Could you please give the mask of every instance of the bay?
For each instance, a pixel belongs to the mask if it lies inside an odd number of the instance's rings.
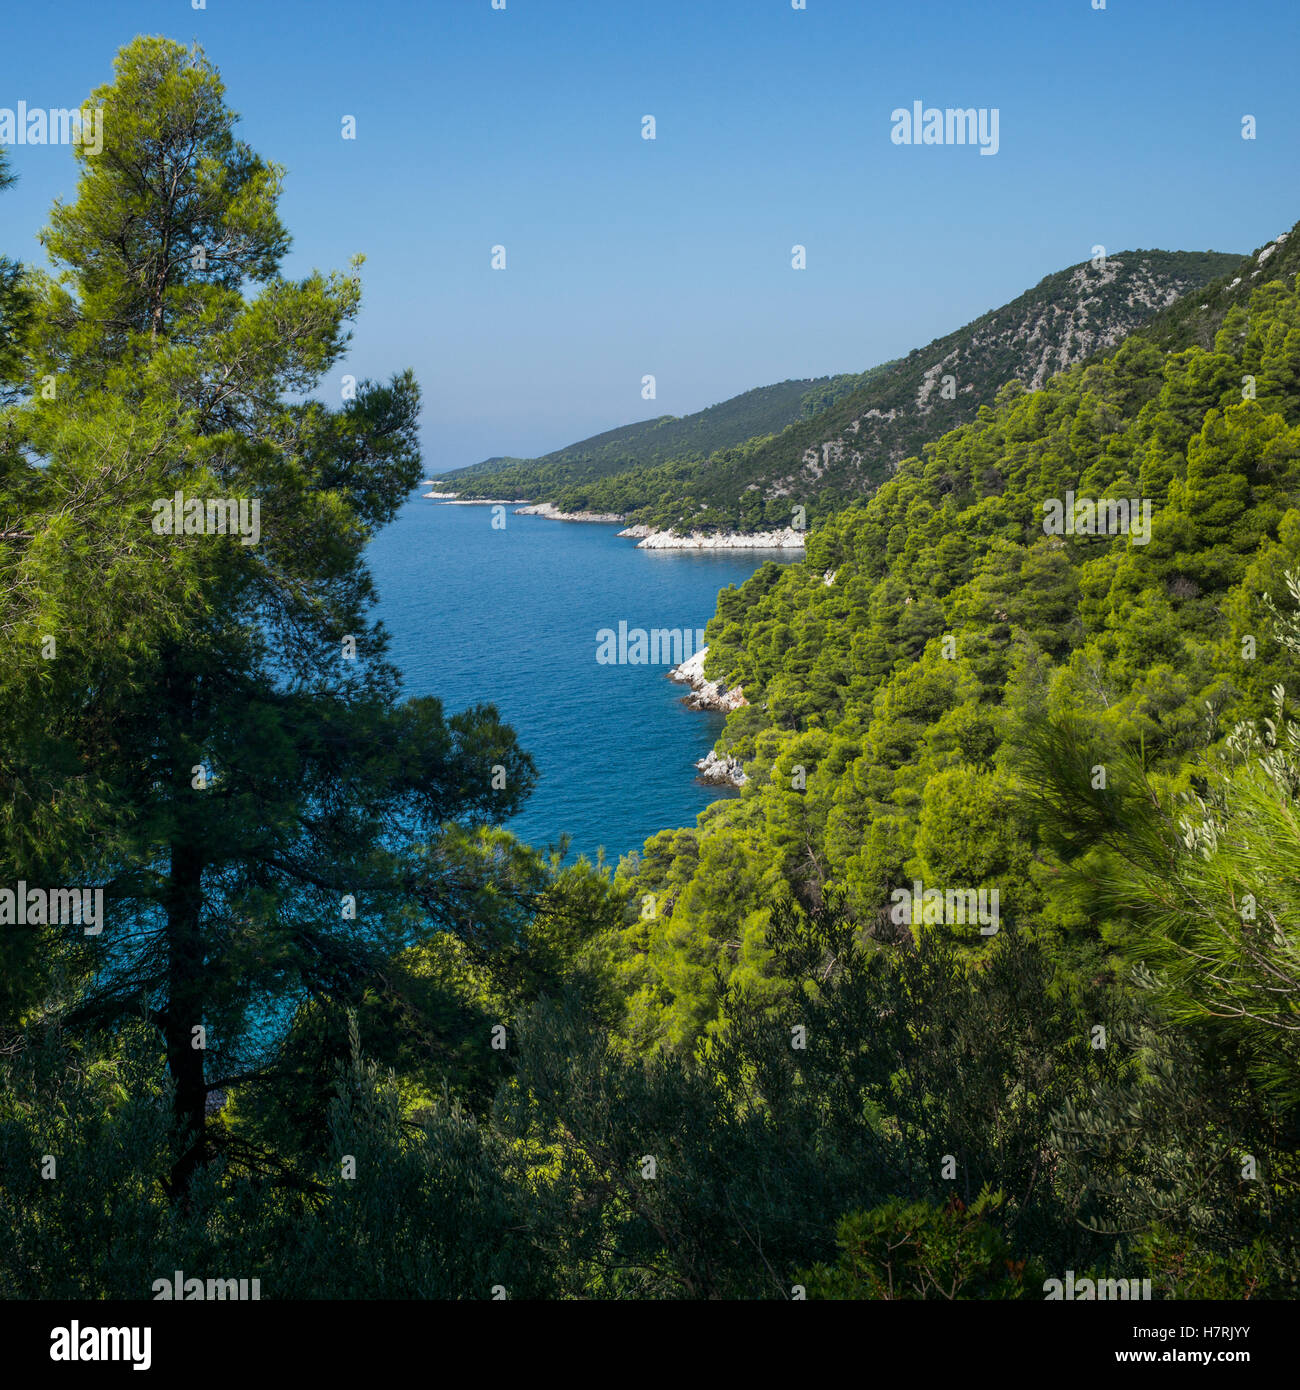
[[[789,560],[789,553],[741,551],[644,551],[617,535],[618,524],[566,523],[505,511],[505,529],[493,529],[491,506],[446,506],[416,495],[371,545],[367,555],[381,596],[377,610],[391,637],[390,656],[404,673],[408,694],[439,696],[448,714],[480,702],[493,703],[538,765],[538,785],[508,829],[538,847],[554,843],[563,832],[572,836],[569,859],[603,849],[614,862],[663,827],[689,826],[710,802],[734,792],[698,782],[694,766],[718,738],[724,716],[688,710],[681,702],[687,687],[667,680],[668,665],[599,665],[596,632],[605,627],[703,629],[714,613],[719,589],[742,582],[766,559]]]

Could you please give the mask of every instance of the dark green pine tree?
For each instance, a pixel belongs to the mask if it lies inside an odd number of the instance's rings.
[[[450,929],[485,952],[515,943],[535,878],[530,860],[489,827],[511,814],[532,787],[533,765],[489,706],[446,718],[437,699],[404,699],[378,622],[364,548],[419,481],[418,387],[408,371],[385,385],[364,384],[336,411],[306,397],[341,358],[361,294],[356,273],[285,280],[277,267],[290,242],[276,212],[281,173],[237,140],[219,76],[199,50],[142,37],[118,54],[115,79],[89,99],[105,110],[106,145],[98,158],[85,154],[75,202],[56,205],[44,242],[60,276],[37,281],[34,329],[22,371],[29,390],[5,422],[20,460],[5,475],[0,516],[16,519],[0,555],[4,624],[12,657],[0,682],[3,869],[32,883],[100,883],[108,899],[102,935],[37,928],[85,987],[66,1013],[67,1024],[106,1030],[141,1012],[158,1030],[175,1090],[176,1152],[165,1187],[179,1201],[222,1137],[206,1121],[212,1092],[269,1081],[285,1023],[304,1001],[342,1010],[383,985],[383,968],[397,950]],[[185,499],[234,499],[248,534],[214,534],[183,506],[170,535],[163,524],[178,490]]]
[[[21,536],[22,528],[17,512],[10,503],[10,483],[25,466],[12,429],[5,426],[3,408],[21,396],[22,339],[30,318],[31,301],[25,283],[23,266],[0,252],[0,570],[3,570],[7,543]],[[21,1001],[35,989],[38,978],[48,978],[48,958],[43,958],[34,936],[0,929],[0,1021],[18,1016]],[[7,750],[13,746],[14,731],[7,718],[8,711],[0,705],[0,776],[9,760]],[[0,651],[10,656],[10,637],[7,602],[0,614]],[[4,151],[0,148],[0,194],[15,182]],[[9,810],[0,807],[0,826],[9,819]]]

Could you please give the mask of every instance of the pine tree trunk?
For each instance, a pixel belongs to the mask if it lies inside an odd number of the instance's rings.
[[[168,1000],[165,1011],[165,1036],[169,1071],[175,1087],[174,1108],[179,1149],[170,1174],[169,1193],[172,1202],[187,1206],[190,1181],[207,1160],[206,1125],[206,1087],[203,1050],[194,1045],[193,1027],[203,1023],[203,991],[204,957],[200,923],[203,863],[199,852],[190,845],[174,842],[171,851],[171,876],[167,894]]]

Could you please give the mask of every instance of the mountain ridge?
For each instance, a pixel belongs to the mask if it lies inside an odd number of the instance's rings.
[[[862,499],[889,476],[902,458],[918,452],[928,440],[971,419],[1012,378],[1035,390],[1055,372],[1109,349],[1196,290],[1228,281],[1227,269],[1247,264],[1231,253],[1135,250],[1086,261],[1049,274],[1011,301],[903,356],[860,373],[780,385],[805,384],[797,417],[781,427],[732,440],[704,457],[674,457],[603,470],[588,462],[602,443],[664,421],[621,427],[539,458],[491,468],[491,459],[442,478],[463,497],[501,488],[555,504],[561,511],[613,513],[657,529],[751,531],[789,524],[793,507],[803,505],[809,521]],[[715,412],[776,388],[759,388],[708,409]],[[681,418],[679,424],[697,420],[708,411]]]
[[[503,479],[518,470],[549,470],[560,483],[590,482],[628,468],[695,459],[702,461],[715,450],[775,431],[816,410],[824,409],[862,381],[869,373],[793,379],[752,389],[683,416],[660,415],[614,427],[532,459],[499,456],[441,474],[439,480],[454,486],[482,477],[494,478],[493,487],[510,487]]]

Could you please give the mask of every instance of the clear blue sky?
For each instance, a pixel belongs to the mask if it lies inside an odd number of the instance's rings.
[[[1104,12],[1082,0],[808,0],[804,12],[781,0],[512,0],[499,12],[486,0],[211,0],[198,12],[185,0],[65,0],[54,7],[7,4],[0,25],[0,106],[72,106],[109,75],[115,49],[141,31],[201,42],[222,72],[245,139],[289,170],[282,214],[295,239],[287,271],[340,267],[365,252],[365,303],[346,371],[379,377],[411,364],[425,389],[426,461],[434,472],[497,454],[532,455],[649,414],[684,414],[765,382],[865,368],[930,341],[1103,245],[1249,252],[1300,219],[1300,103],[1295,102],[1298,0],[1110,0]],[[75,164],[67,148],[15,147],[9,153],[22,182],[0,201],[0,249],[33,261],[51,197],[73,193]],[[927,105],[999,108],[1000,151],[893,145],[889,113],[918,99]],[[490,247],[507,246],[508,270],[490,270]],[[790,269],[793,244],[807,246],[808,270]],[[357,117],[357,141],[340,139],[342,115]],[[644,373],[659,381],[653,405],[639,395]],[[1244,113],[1259,121],[1254,143],[1239,137]],[[657,140],[640,138],[642,115],[656,116]]]

